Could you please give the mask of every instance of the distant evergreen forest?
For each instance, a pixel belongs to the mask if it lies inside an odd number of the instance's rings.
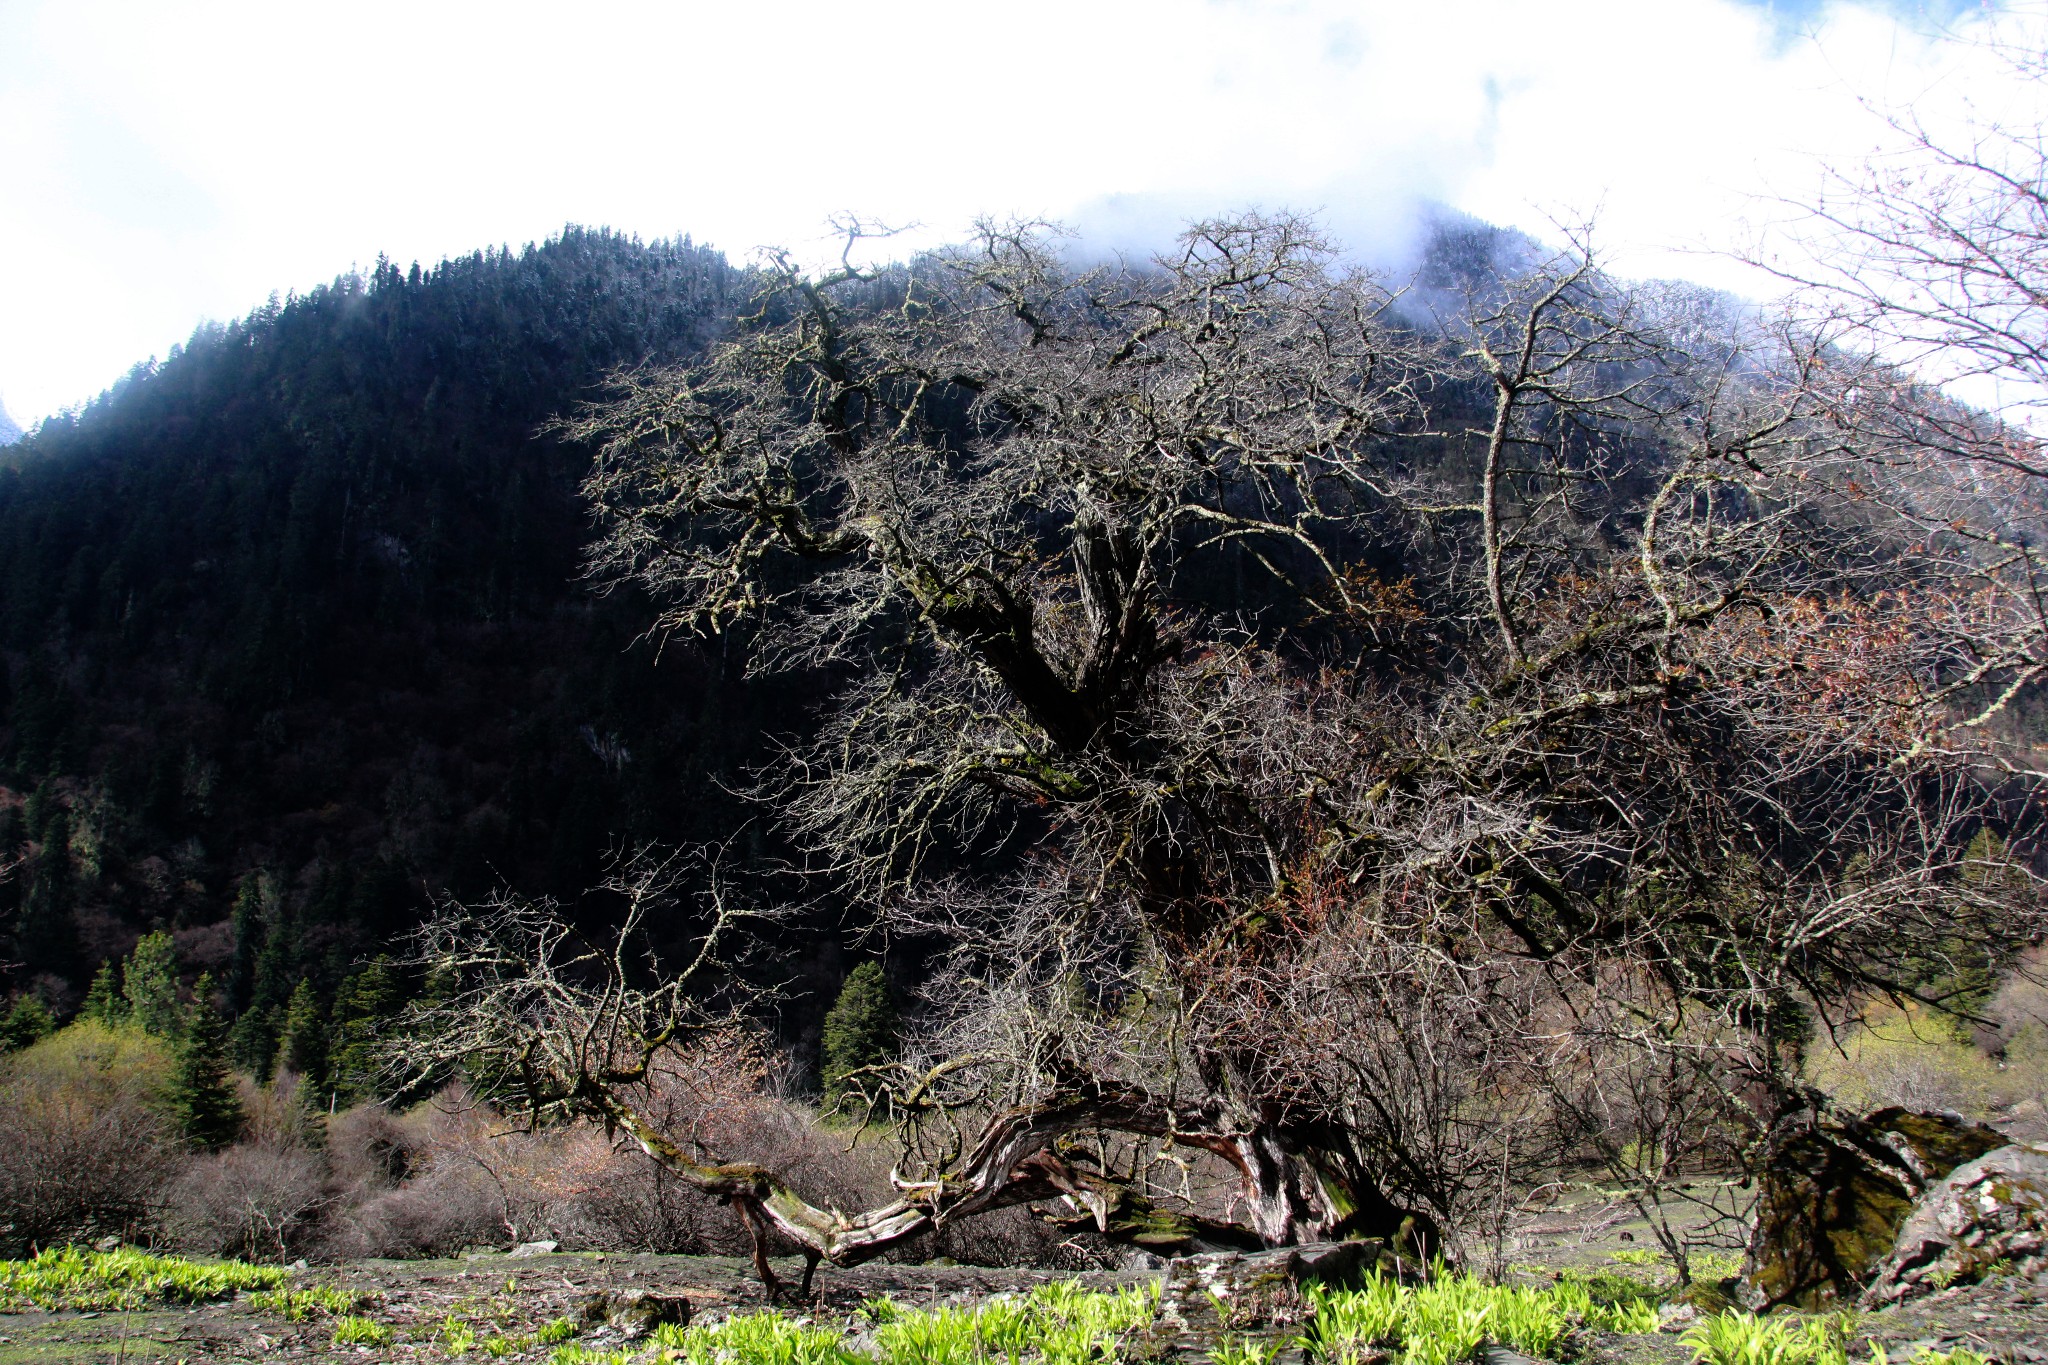
[[[84,411],[47,422],[0,455],[0,860],[0,952],[7,994],[37,994],[61,1014],[77,1007],[98,970],[155,929],[170,932],[184,973],[210,970],[224,983],[242,1062],[265,1072],[292,1015],[395,992],[377,959],[435,895],[475,897],[499,885],[579,903],[611,850],[636,842],[726,839],[747,826],[727,781],[770,755],[769,736],[804,717],[804,679],[740,683],[736,650],[635,642],[652,615],[644,602],[595,595],[577,576],[588,525],[576,492],[589,457],[549,434],[548,421],[592,396],[615,367],[683,358],[708,344],[746,295],[746,276],[709,248],[571,228],[550,242],[402,270],[390,263],[200,332],[161,363],[141,366]]]

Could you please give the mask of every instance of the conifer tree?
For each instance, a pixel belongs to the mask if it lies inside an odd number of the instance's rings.
[[[284,1026],[284,1011],[278,1006],[246,1009],[231,1028],[229,1040],[230,1055],[237,1066],[253,1075],[260,1084],[269,1084],[274,1072],[280,1039]]]
[[[119,1027],[128,1021],[128,1006],[120,984],[118,968],[112,960],[103,960],[91,983],[80,1012],[82,1018],[110,1027]]]
[[[25,993],[18,997],[4,1019],[0,1019],[0,1054],[28,1048],[56,1030],[56,1022],[46,1004],[37,995]]]
[[[337,994],[330,1036],[334,1044],[329,1067],[331,1086],[343,1104],[374,1097],[376,1074],[380,1068],[377,1051],[386,1028],[403,1003],[399,978],[388,956],[381,956],[348,980]]]
[[[316,993],[309,980],[301,978],[289,1001],[281,1041],[283,1067],[299,1075],[302,1092],[310,1096],[325,1092],[327,1081],[327,1022]]]
[[[73,915],[74,897],[69,846],[69,818],[60,810],[51,810],[37,835],[33,818],[30,830],[39,843],[16,928],[16,953],[31,971],[67,976],[75,969],[78,950],[77,926]]]
[[[195,1000],[186,1016],[168,1095],[169,1108],[187,1142],[203,1150],[216,1150],[231,1143],[239,1134],[245,1117],[227,1060],[225,1026],[213,1002],[213,983],[210,974],[202,974],[195,986]]]
[[[846,979],[836,1001],[824,1019],[822,1039],[823,1078],[828,1101],[836,1102],[844,1096],[850,1072],[894,1059],[898,1045],[898,1021],[879,962],[862,962]]]
[[[228,1011],[238,1017],[248,1010],[254,989],[258,961],[265,935],[264,911],[265,903],[263,880],[260,874],[252,873],[242,878],[231,914],[231,925],[234,943],[233,955],[223,987]]]
[[[169,933],[159,930],[141,937],[128,960],[123,973],[123,991],[130,1021],[145,1033],[166,1039],[178,1037],[183,1019],[177,996],[177,966],[175,950]]]

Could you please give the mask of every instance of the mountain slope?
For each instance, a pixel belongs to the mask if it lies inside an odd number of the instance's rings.
[[[612,367],[691,354],[716,333],[743,293],[744,278],[710,250],[573,229],[539,247],[474,255],[404,274],[389,264],[201,333],[159,366],[140,368],[80,414],[47,422],[0,459],[0,856],[22,864],[0,888],[0,958],[12,959],[11,985],[75,1001],[93,967],[154,925],[175,929],[188,969],[246,964],[272,940],[273,992],[305,974],[323,991],[410,920],[429,894],[475,894],[495,884],[575,898],[617,840],[722,836],[742,820],[715,780],[758,756],[759,734],[793,705],[772,687],[739,687],[725,658],[698,650],[633,648],[645,605],[597,598],[576,579],[585,519],[575,493],[586,458],[545,432],[546,421],[588,397]],[[262,909],[228,921],[239,895]]]

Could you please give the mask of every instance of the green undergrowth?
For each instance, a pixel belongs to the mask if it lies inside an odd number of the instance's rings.
[[[337,1317],[356,1313],[380,1302],[377,1295],[316,1285],[301,1289],[276,1289],[259,1291],[250,1295],[249,1302],[255,1310],[294,1322],[303,1322],[320,1316]]]
[[[1388,1355],[1403,1365],[1447,1365],[1472,1358],[1483,1343],[1494,1342],[1530,1356],[1562,1358],[1575,1328],[1630,1334],[1657,1331],[1658,1314],[1650,1294],[1634,1281],[1595,1284],[1570,1276],[1543,1288],[1491,1285],[1472,1277],[1440,1273],[1425,1285],[1411,1286],[1375,1276],[1355,1291],[1313,1288],[1306,1294],[1314,1313],[1300,1342],[1318,1360],[1347,1365]]]
[[[653,1337],[654,1359],[697,1365],[1022,1365],[1090,1365],[1124,1358],[1128,1338],[1151,1327],[1158,1314],[1159,1290],[1157,1284],[1096,1293],[1070,1281],[1040,1285],[1026,1295],[994,1297],[975,1305],[914,1309],[887,1298],[869,1301],[861,1310],[851,1332],[767,1312],[738,1314],[716,1323],[658,1328]],[[565,1345],[552,1356],[554,1365],[612,1365],[629,1357]]]
[[[49,1249],[28,1261],[0,1261],[0,1311],[127,1311],[160,1304],[192,1304],[220,1299],[242,1290],[270,1290],[288,1279],[288,1271],[236,1262],[200,1262],[124,1248],[106,1252],[66,1247]]]
[[[1854,1326],[1854,1315],[1845,1312],[1807,1318],[1762,1318],[1746,1312],[1732,1311],[1705,1318],[1687,1332],[1684,1339],[1698,1365],[1851,1365],[1850,1341]],[[1923,1348],[1902,1365],[1989,1365],[1984,1357],[1964,1346],[1945,1353]],[[1872,1344],[1857,1365],[1892,1365],[1889,1354],[1882,1345]]]
[[[1160,1316],[1157,1284],[1099,1293],[1067,1281],[969,1304],[914,1309],[889,1299],[870,1301],[850,1324],[823,1323],[767,1311],[738,1314],[715,1323],[661,1327],[644,1348],[617,1351],[565,1344],[551,1358],[553,1365],[617,1365],[649,1361],[705,1365],[1097,1365],[1149,1356],[1155,1348],[1148,1335]],[[1341,1365],[1391,1358],[1403,1365],[1449,1365],[1472,1358],[1484,1342],[1496,1342],[1531,1355],[1565,1358],[1575,1330],[1646,1332],[1657,1329],[1656,1306],[1639,1284],[1633,1296],[1604,1283],[1598,1295],[1583,1281],[1568,1279],[1540,1289],[1488,1285],[1473,1278],[1442,1273],[1429,1284],[1414,1287],[1375,1277],[1356,1290],[1313,1288],[1307,1295],[1311,1319],[1298,1341],[1226,1333],[1211,1349],[1215,1365],[1271,1365],[1281,1348],[1299,1344],[1315,1361]]]

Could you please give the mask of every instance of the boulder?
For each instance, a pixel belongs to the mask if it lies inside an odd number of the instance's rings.
[[[1227,1309],[1232,1327],[1268,1319],[1283,1300],[1293,1297],[1305,1284],[1352,1285],[1374,1270],[1393,1276],[1413,1278],[1425,1268],[1414,1260],[1397,1258],[1382,1239],[1365,1239],[1307,1244],[1254,1252],[1222,1251],[1175,1258],[1166,1265],[1161,1294],[1162,1316],[1189,1326],[1215,1318],[1219,1304]]]
[[[681,1297],[643,1292],[602,1292],[591,1296],[583,1302],[582,1317],[586,1324],[610,1326],[631,1341],[646,1337],[661,1325],[685,1325],[690,1321],[691,1311],[687,1298]]]
[[[2009,1143],[2003,1134],[1953,1115],[1887,1108],[1858,1119],[1837,1115],[1818,1104],[1785,1120],[1773,1142],[1774,1155],[1762,1178],[1743,1294],[1751,1308],[1764,1309],[1788,1304],[1813,1311],[1859,1295],[1885,1260],[1920,1195],[1959,1167]]]
[[[1959,1166],[1928,1190],[1900,1229],[1893,1248],[1863,1295],[1864,1306],[1876,1307],[1927,1294],[1956,1283],[1978,1280],[1993,1266],[2033,1269],[2048,1255],[2048,1145],[2011,1144]]]
[[[559,1243],[551,1240],[544,1240],[520,1243],[510,1249],[506,1254],[508,1258],[527,1258],[550,1254],[558,1250]]]

